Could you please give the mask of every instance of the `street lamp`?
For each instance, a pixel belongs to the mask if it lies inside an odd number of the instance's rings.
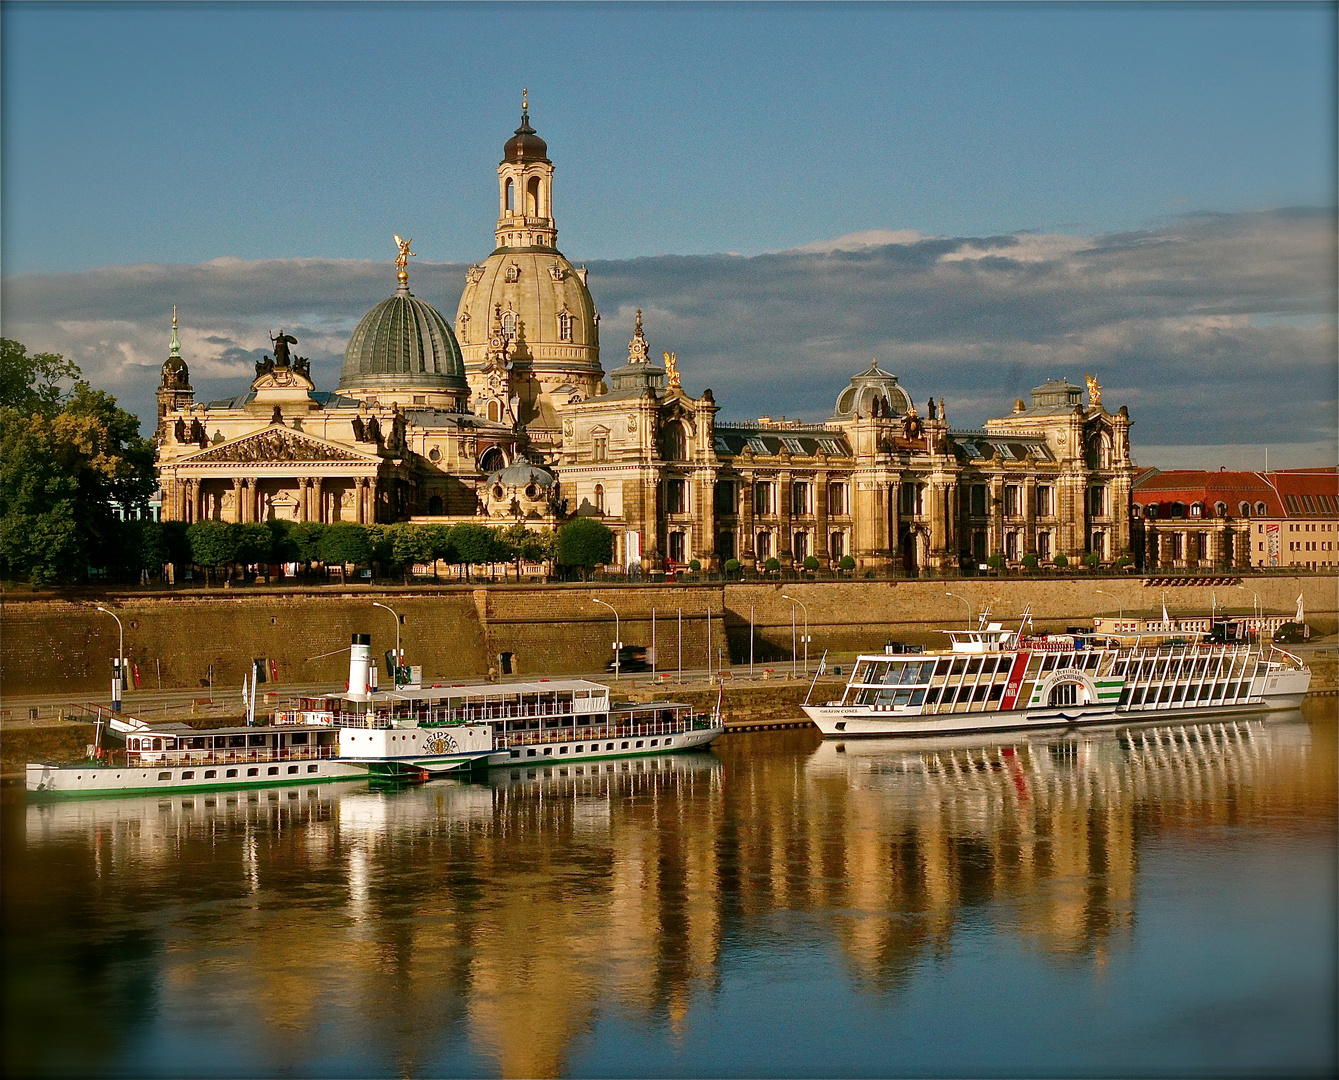
[[[1107,593],[1099,588],[1095,588],[1094,591],[1101,594],[1118,600],[1118,620],[1123,621],[1123,603],[1122,599],[1114,594]]]
[[[400,615],[387,605],[379,602],[372,602],[372,605],[386,610],[394,616],[396,628],[395,662],[392,673],[393,688],[398,688],[398,680],[402,657],[401,649],[400,626],[403,620]]]
[[[1235,588],[1250,592],[1253,597],[1253,609],[1255,617],[1254,633],[1259,634],[1260,630],[1260,611],[1258,594],[1243,585],[1236,585]]]
[[[619,638],[619,616],[617,610],[610,604],[597,598],[592,598],[592,602],[608,607],[614,613],[615,621],[615,640],[613,644],[613,648],[615,653],[614,661],[615,667],[615,678],[617,682],[620,678],[620,656],[622,644]]]
[[[793,604],[799,604],[804,613],[804,633],[802,639],[804,646],[804,656],[806,672],[806,677],[808,672],[807,657],[807,648],[810,638],[808,631],[807,606],[803,602],[791,597],[786,594],[782,594],[782,598],[789,600]]]
[[[956,598],[962,601],[966,608],[966,629],[971,629],[970,621],[971,617],[971,605],[967,599],[951,592],[946,592],[947,596]]]
[[[112,684],[112,701],[111,708],[113,712],[121,712],[122,668],[124,660],[124,632],[121,620],[113,611],[98,604],[97,610],[111,615],[117,621],[119,634],[118,654],[114,666],[114,676]]]

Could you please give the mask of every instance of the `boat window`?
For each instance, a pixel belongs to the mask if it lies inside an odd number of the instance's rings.
[[[966,661],[962,659],[955,659],[952,663],[951,674],[956,676],[964,673]]]
[[[1119,704],[1121,706],[1125,706],[1130,703],[1132,691],[1129,686],[1123,688],[1120,695]]]
[[[248,745],[253,746],[264,746],[266,741],[266,736],[263,734],[252,734],[248,736]]]
[[[170,780],[172,775],[170,771],[165,771],[163,772],[159,772],[158,777],[158,781]]]
[[[985,684],[980,684],[975,689],[975,693],[972,700],[975,702],[980,702],[984,700],[987,693],[991,688]]]
[[[232,778],[237,777],[237,769],[227,769],[225,773],[225,777]]]
[[[1212,695],[1213,687],[1212,683],[1205,683],[1200,686],[1199,691],[1199,700],[1203,701],[1207,699]]]
[[[1006,684],[994,684],[989,690],[989,701],[1000,701]]]
[[[247,769],[247,776],[257,776],[259,771],[258,768],[252,767]]]
[[[204,773],[204,778],[207,779],[215,778],[217,775],[217,770],[206,770]]]
[[[1174,688],[1173,694],[1171,700],[1178,702],[1184,700],[1186,687],[1182,685]]]
[[[308,733],[304,732],[295,732],[290,734],[289,741],[291,745],[302,745],[308,743]]]
[[[948,674],[951,666],[951,660],[944,658],[938,661],[935,667],[935,677],[943,677]]]
[[[1144,694],[1144,688],[1138,687],[1131,691],[1127,690],[1130,694],[1129,700],[1132,705],[1138,705],[1142,703]]]
[[[1100,658],[1100,654],[1089,652],[1086,657],[1084,666],[1087,670],[1091,671],[1096,669]]]
[[[927,691],[921,689],[917,689],[911,693],[910,705],[914,707],[919,706],[923,703],[926,697]]]
[[[316,773],[318,769],[318,766],[314,764],[309,764],[307,767],[307,773]]]
[[[1127,662],[1123,660],[1116,662],[1113,666],[1112,673],[1114,677],[1122,677],[1126,674],[1127,666]]]
[[[936,665],[934,661],[924,661],[920,667],[920,673],[918,681],[922,683],[928,683],[934,675],[936,669]]]
[[[1051,671],[1056,667],[1057,656],[1053,654],[1045,657],[1043,661],[1041,670],[1043,673]]]
[[[276,766],[272,766],[267,769],[267,775],[279,775],[279,768]]]
[[[1160,703],[1167,703],[1170,699],[1172,688],[1171,686],[1164,686],[1161,690],[1158,701]]]
[[[181,775],[181,779],[185,780],[189,779],[193,779],[195,777],[195,773],[192,769],[187,771],[184,771]]]
[[[925,703],[928,704],[935,704],[938,700],[940,692],[940,687],[933,687],[926,692]]]
[[[980,658],[973,658],[968,661],[966,672],[969,675],[974,675],[980,672],[982,662]]]

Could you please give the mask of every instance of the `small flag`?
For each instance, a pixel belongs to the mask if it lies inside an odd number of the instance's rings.
[[[270,675],[271,682],[278,682],[278,672],[277,661],[271,658],[269,661]]]
[[[248,705],[249,701],[248,686],[248,677],[244,674],[242,693],[242,700],[244,707]]]
[[[1299,623],[1304,622],[1304,613],[1303,594],[1299,593],[1295,616],[1295,621]]]
[[[1167,628],[1170,629],[1171,619],[1164,601],[1162,608],[1162,619]]]

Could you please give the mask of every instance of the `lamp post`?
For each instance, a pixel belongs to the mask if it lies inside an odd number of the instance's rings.
[[[1101,594],[1118,600],[1118,620],[1123,622],[1123,601],[1114,594],[1107,593],[1099,588],[1095,588],[1094,591]]]
[[[967,629],[971,629],[970,621],[971,617],[971,606],[969,601],[965,598],[951,592],[946,592],[947,596],[958,599],[964,603],[966,610],[966,620],[965,624]]]
[[[112,611],[98,604],[97,610],[110,615],[115,619],[118,625],[118,651],[114,666],[114,676],[112,684],[112,701],[111,708],[113,712],[121,712],[122,672],[122,666],[124,662],[124,634],[123,625],[119,617]]]
[[[620,655],[622,643],[619,637],[619,616],[617,610],[609,603],[592,597],[592,602],[608,607],[614,615],[615,619],[615,640],[613,644],[614,653],[615,675],[616,682],[620,679]]]
[[[807,658],[807,647],[810,640],[810,636],[808,630],[807,605],[800,601],[786,594],[782,594],[782,598],[789,600],[793,605],[798,604],[803,611],[804,629],[802,640],[804,647],[803,651],[805,664],[806,676],[808,671]]]
[[[402,657],[400,642],[400,626],[403,620],[400,615],[387,605],[379,602],[372,602],[373,606],[383,608],[392,614],[395,619],[396,631],[395,662],[392,673],[393,688],[398,688],[398,680]]]
[[[1250,592],[1253,598],[1253,609],[1255,621],[1253,632],[1258,636],[1260,629],[1260,611],[1258,594],[1243,585],[1236,585],[1235,588]]]

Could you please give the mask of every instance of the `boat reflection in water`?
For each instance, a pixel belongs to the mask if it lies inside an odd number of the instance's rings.
[[[990,939],[1009,971],[1063,1012],[1079,970],[1095,986],[1107,959],[1138,955],[1142,864],[1150,845],[1201,845],[1226,826],[1325,839],[1333,831],[1333,750],[1315,750],[1301,714],[1221,723],[935,740],[821,742],[814,731],[727,735],[710,751],[571,765],[492,770],[487,782],[444,780],[409,788],[369,788],[365,781],[223,794],[30,805],[9,819],[5,938],[9,1072],[60,1073],[213,1073],[465,1074],[875,1071],[895,1039],[907,1071],[973,1072],[964,1059],[929,1065],[975,1041],[1022,1047],[1024,1036],[1001,1041],[1003,1019],[958,1043],[897,1034],[929,964],[966,1005],[984,993],[976,975],[957,974],[949,959]],[[864,997],[865,1028],[811,1026],[783,1046],[760,999],[736,989],[794,979],[819,1011]],[[1126,1045],[1134,996],[1115,995],[1085,1023],[1085,1045],[1100,1046],[1108,1028]],[[1121,1071],[1097,1050],[1058,1071]],[[727,1046],[699,1034],[720,1024],[736,1033]],[[809,982],[816,957],[835,981]],[[87,1002],[76,1025],[61,1002]],[[1038,1038],[1036,1069],[1055,1048]]]

